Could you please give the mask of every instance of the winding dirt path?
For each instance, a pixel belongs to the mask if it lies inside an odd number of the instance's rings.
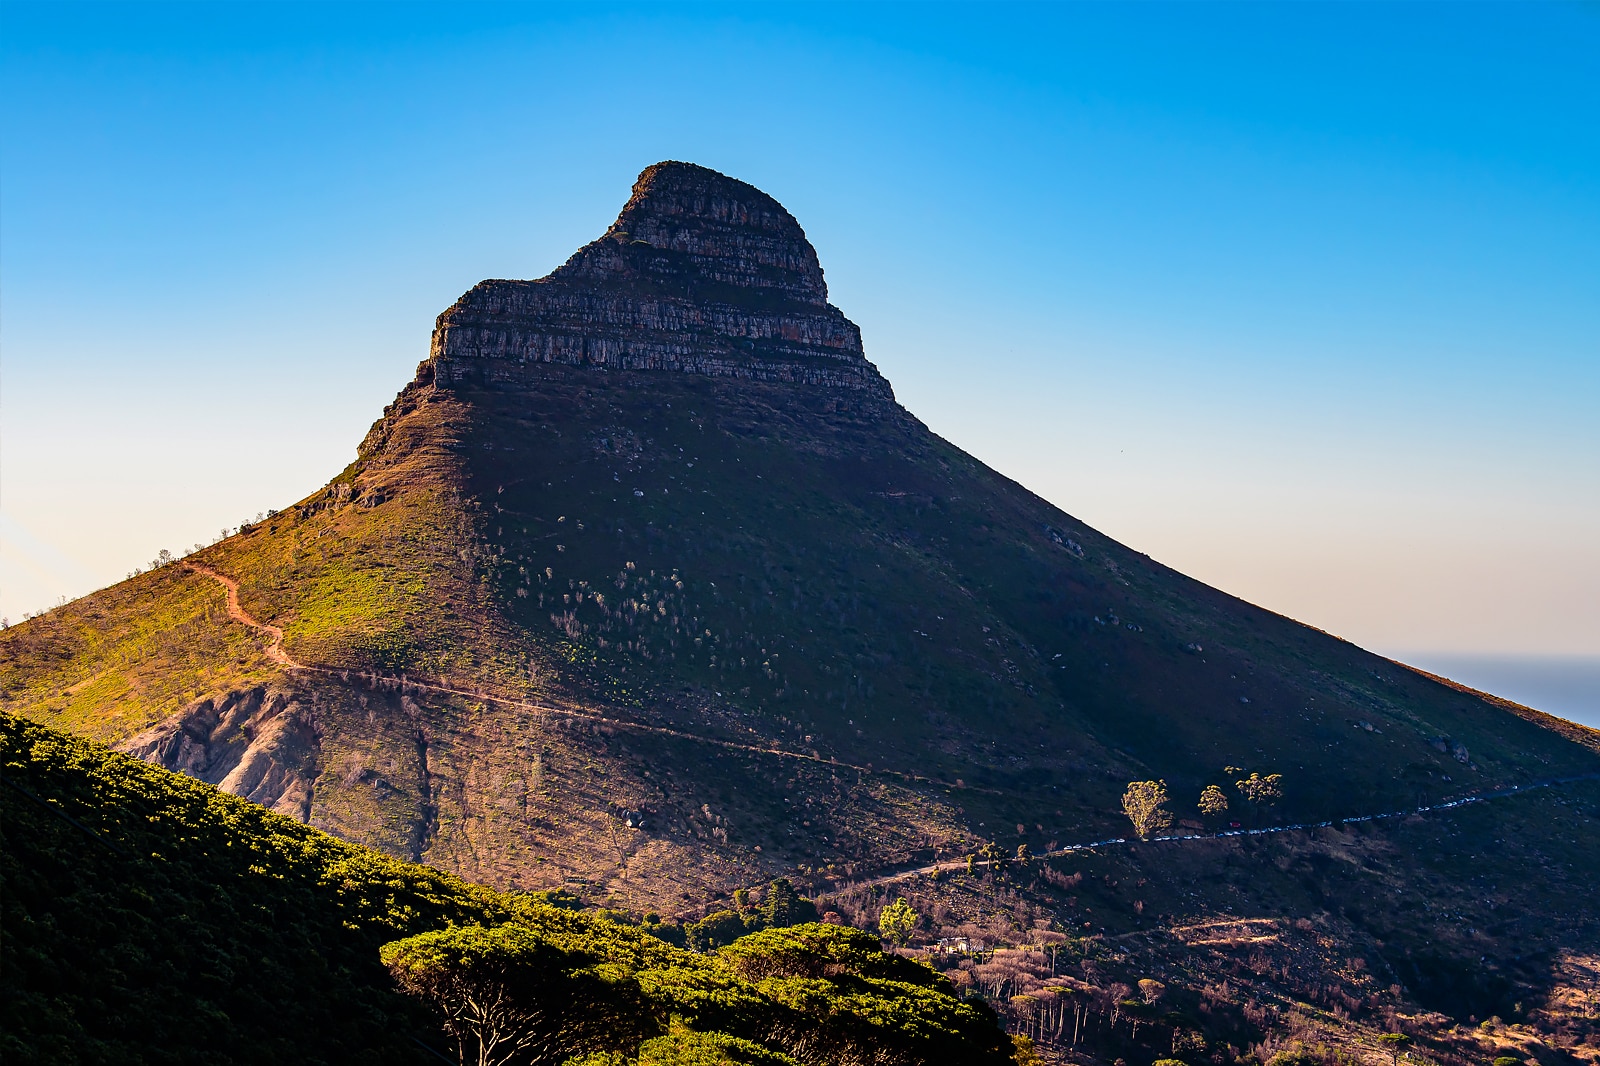
[[[403,691],[423,691],[454,696],[595,723],[606,727],[675,738],[740,752],[808,762],[835,769],[851,770],[881,777],[893,777],[915,785],[998,795],[1004,794],[999,790],[946,782],[911,773],[848,763],[804,752],[704,736],[677,729],[546,704],[497,696],[478,690],[461,689],[401,675],[397,677],[330,666],[302,664],[292,658],[283,647],[284,634],[282,628],[260,622],[243,610],[238,597],[238,581],[202,564],[185,561],[180,565],[218,581],[226,589],[229,618],[270,635],[271,641],[265,651],[268,658],[290,670],[336,677],[346,682],[361,680],[375,686],[395,684]]]
[[[398,684],[402,690],[426,691],[566,717],[633,732],[670,737],[744,753],[790,759],[882,777],[894,777],[913,785],[1000,795],[1002,791],[946,782],[904,772],[851,764],[802,752],[703,736],[676,729],[523,700],[516,700],[431,682],[297,662],[283,648],[283,629],[257,621],[240,606],[237,581],[205,565],[184,561],[182,566],[218,581],[226,590],[228,615],[233,620],[267,634],[271,640],[265,652],[270,660],[290,670],[334,676],[344,681],[361,680],[373,685]],[[1277,834],[1427,814],[1579,781],[1600,780],[1600,773],[1541,780],[1523,785],[1515,785],[1416,808],[1313,823],[1298,823],[1264,828],[1230,830],[1213,834],[1166,835],[1143,840],[1135,838],[1111,838],[1066,846],[1038,854],[1033,859],[1054,858],[1094,849]],[[852,884],[864,887],[881,886],[929,874],[966,869],[966,859],[955,859],[909,868]]]
[[[265,632],[271,638],[265,653],[271,661],[291,669],[307,669],[290,657],[283,647],[284,631],[279,627],[259,622],[242,609],[239,598],[237,581],[205,565],[186,561],[181,564],[186,568],[212,578],[224,586],[226,593],[227,612],[230,618],[251,628]]]

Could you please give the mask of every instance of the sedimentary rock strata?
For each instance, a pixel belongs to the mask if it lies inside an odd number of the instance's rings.
[[[798,223],[779,203],[756,188],[703,167],[670,161],[647,168],[636,182],[632,197],[610,229],[547,277],[534,281],[490,280],[476,286],[439,317],[432,342],[432,374],[439,383],[515,384],[539,364],[585,365],[625,370],[665,370],[744,379],[789,382],[892,396],[889,385],[864,355],[859,329],[830,303],[819,259]]]

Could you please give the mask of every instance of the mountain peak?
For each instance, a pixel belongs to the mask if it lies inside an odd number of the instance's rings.
[[[827,305],[827,289],[818,257],[798,222],[778,201],[752,185],[695,164],[666,161],[643,170],[633,188],[632,195],[606,236],[631,248],[641,245],[682,254],[700,276],[738,287],[782,293],[787,299],[817,306]],[[579,272],[597,257],[580,254],[566,268]],[[664,265],[659,258],[646,256],[640,266],[647,270]]]
[[[809,384],[892,396],[888,384],[864,356],[859,329],[830,303],[819,258],[798,222],[777,200],[753,186],[696,164],[666,160],[643,170],[615,223],[551,274],[535,281],[489,280],[476,286],[439,317],[431,353],[435,381],[506,385],[537,378],[539,364],[585,365],[623,370],[668,370],[715,376]]]

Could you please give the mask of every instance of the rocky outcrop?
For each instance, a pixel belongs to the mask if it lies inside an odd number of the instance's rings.
[[[484,280],[437,319],[429,367],[435,383],[513,384],[535,378],[540,364],[585,365],[625,370],[659,370],[863,391],[892,399],[889,384],[864,356],[859,329],[831,304],[817,255],[797,221],[774,199],[750,185],[697,165],[666,161],[643,171],[631,197],[611,229],[545,278],[534,281]]]
[[[265,685],[191,703],[162,724],[115,746],[119,751],[217,785],[221,790],[251,800],[304,823],[310,820],[313,782],[317,774],[319,740],[310,715],[294,695]]]

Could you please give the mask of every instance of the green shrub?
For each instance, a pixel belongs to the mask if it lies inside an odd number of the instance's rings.
[[[72,1064],[423,1063],[442,1023],[460,1037],[463,1016],[451,1000],[452,981],[503,982],[511,1005],[544,1004],[532,1027],[566,1054],[590,1055],[592,1066],[636,1056],[640,1063],[720,1063],[784,1066],[802,1046],[830,1061],[958,1062],[992,1066],[1011,1061],[1011,1045],[987,1007],[958,999],[943,978],[918,962],[886,954],[869,933],[810,923],[749,933],[709,956],[677,948],[643,930],[578,910],[564,894],[503,894],[347,843],[189,778],[0,713],[0,871],[7,897],[0,915],[0,1049],[7,1061]]]

